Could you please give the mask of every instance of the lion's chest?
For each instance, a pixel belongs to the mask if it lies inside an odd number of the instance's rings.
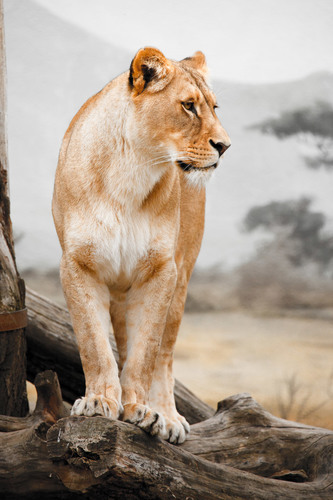
[[[107,210],[100,210],[95,216],[95,222],[92,234],[96,272],[101,280],[116,288],[121,281],[125,287],[127,281],[128,285],[133,279],[139,262],[146,255],[150,248],[156,234],[157,230],[147,214],[140,212],[118,212]]]

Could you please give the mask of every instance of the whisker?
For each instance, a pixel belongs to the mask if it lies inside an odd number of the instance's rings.
[[[156,165],[170,162],[170,155],[161,155],[146,161],[146,162],[140,164],[136,164],[136,167],[139,168],[143,168],[147,166]]]
[[[163,151],[164,147],[161,146],[160,148],[156,148],[154,152],[152,152],[157,154],[145,162],[134,165],[136,169],[147,168],[151,166],[156,166],[161,165],[167,163],[172,163],[176,161],[182,161],[187,163],[192,166],[192,163],[198,160],[198,159],[209,158],[209,155],[200,155],[200,158],[194,154],[193,155],[194,151],[188,151],[183,150],[178,152],[158,154]]]

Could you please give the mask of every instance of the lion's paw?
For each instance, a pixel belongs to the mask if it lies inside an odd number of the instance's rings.
[[[125,404],[124,407],[122,418],[123,421],[135,424],[142,429],[153,436],[163,437],[165,433],[165,420],[163,416],[159,413],[142,404],[134,403],[136,404]]]
[[[178,414],[177,417],[173,419],[166,418],[166,428],[165,435],[162,437],[167,440],[173,444],[180,444],[184,442],[186,438],[190,431],[190,426],[184,417]]]
[[[76,415],[95,416],[99,415],[107,417],[113,419],[117,419],[122,411],[122,406],[115,400],[109,399],[101,395],[92,394],[86,397],[81,398],[76,400],[72,407],[71,411],[71,415]]]

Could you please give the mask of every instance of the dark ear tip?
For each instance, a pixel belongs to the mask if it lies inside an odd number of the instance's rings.
[[[141,67],[142,72],[145,82],[145,86],[155,77],[157,73],[155,69],[155,68],[147,66],[148,65],[143,64]]]
[[[134,58],[131,62],[129,74],[129,84],[132,89],[133,87],[133,64]]]
[[[149,82],[153,80],[157,73],[155,69],[155,68],[147,66],[146,64],[141,64],[141,69],[145,85],[144,87],[145,89]],[[129,79],[129,84],[132,89],[134,85],[133,76],[133,59],[130,66]]]
[[[161,90],[171,79],[174,73],[174,69],[171,62],[167,60],[163,54],[158,49],[148,47],[139,50],[133,59],[130,66],[128,80],[129,89],[135,90],[136,95],[139,95],[147,86],[151,81],[151,88],[155,91],[156,89]]]

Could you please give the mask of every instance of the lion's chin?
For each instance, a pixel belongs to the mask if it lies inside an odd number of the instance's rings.
[[[185,178],[187,184],[195,188],[200,189],[204,188],[209,179],[211,178],[215,170],[214,168],[203,168],[201,169],[197,168],[199,169],[194,169],[186,173]]]
[[[200,189],[204,187],[208,181],[212,176],[214,171],[218,164],[216,163],[207,167],[196,167],[191,164],[187,164],[179,160],[178,159],[177,163],[180,168],[186,173],[185,177],[186,181],[190,186]]]

